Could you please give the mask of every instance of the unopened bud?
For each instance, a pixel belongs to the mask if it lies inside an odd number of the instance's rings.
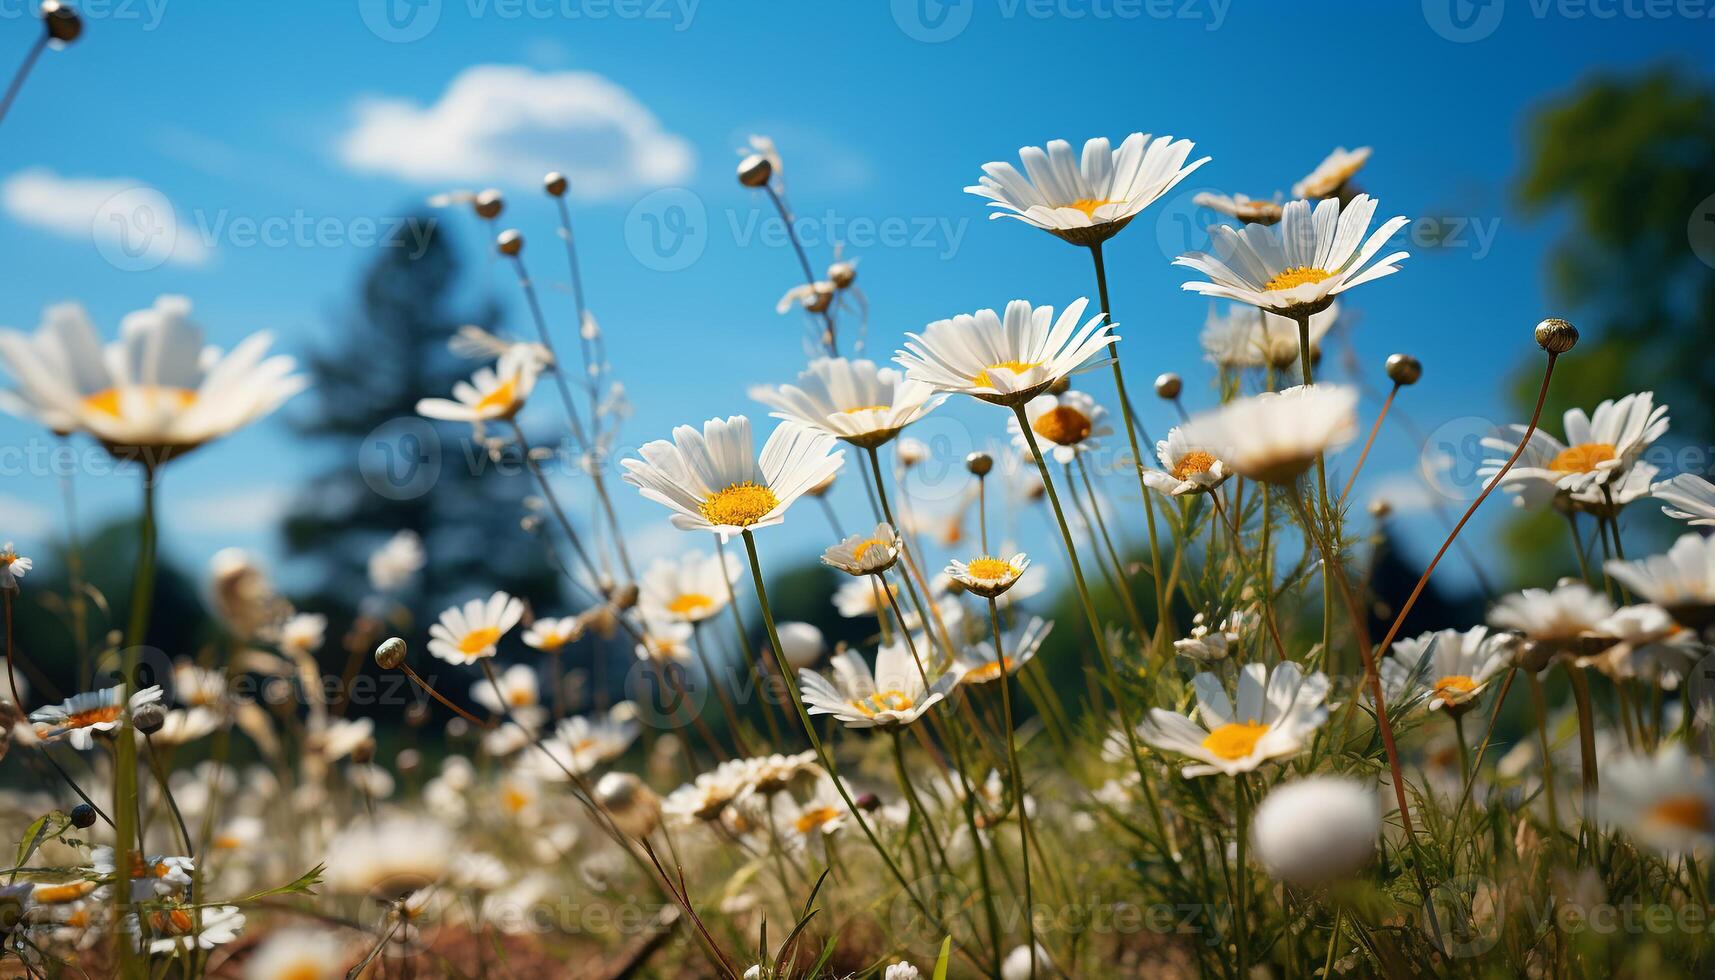
[[[396,669],[404,663],[407,653],[407,645],[401,637],[391,637],[379,644],[374,653],[374,658],[377,665],[386,670]]]
[[[855,280],[856,271],[854,262],[841,261],[831,264],[828,269],[828,279],[836,289],[845,289],[850,287]]]
[[[72,43],[80,37],[83,29],[81,18],[75,9],[60,0],[44,0],[39,9],[48,35],[53,40],[63,45]]]
[[[1415,357],[1402,353],[1394,353],[1387,358],[1385,370],[1389,379],[1399,386],[1407,386],[1415,384],[1422,377],[1422,363]]]
[[[490,188],[481,192],[473,199],[473,209],[478,216],[488,220],[492,220],[500,215],[504,208],[504,198],[499,190]]]
[[[660,824],[660,801],[656,794],[634,774],[623,772],[610,772],[602,777],[595,787],[595,800],[607,811],[619,832],[634,838],[647,838]]]
[[[614,606],[621,610],[628,610],[634,607],[639,599],[639,589],[636,583],[627,583],[617,586],[611,590],[611,600]]]
[[[562,197],[567,191],[569,182],[565,175],[559,172],[550,172],[544,178],[544,189],[551,197]]]
[[[991,455],[985,452],[978,451],[968,454],[965,461],[966,468],[971,474],[980,478],[985,476],[993,470],[993,459]]]
[[[98,816],[94,807],[88,803],[80,803],[70,810],[69,817],[72,825],[79,829],[86,829],[93,826]]]
[[[737,172],[738,178],[741,184],[748,187],[759,188],[766,186],[772,175],[772,166],[765,156],[758,154],[753,154],[746,157],[740,162]]]
[[[134,711],[132,719],[134,727],[145,735],[151,735],[157,732],[163,727],[165,719],[165,710],[159,703],[151,703],[139,707]]]
[[[1172,400],[1178,398],[1183,389],[1183,382],[1178,374],[1171,372],[1166,372],[1157,376],[1154,383],[1155,390],[1158,396],[1165,400]]]
[[[1392,505],[1385,499],[1378,498],[1372,501],[1368,506],[1368,510],[1371,515],[1378,519],[1386,519],[1392,512]]]
[[[500,234],[497,238],[497,248],[501,254],[510,257],[514,257],[520,254],[524,245],[524,239],[521,233],[515,229],[508,229]]]
[[[1054,395],[1059,395],[1064,393],[1069,390],[1071,381],[1069,376],[1064,376],[1053,381],[1047,389],[1046,393]]]
[[[1534,334],[1537,343],[1544,351],[1553,354],[1563,354],[1573,349],[1579,338],[1579,332],[1570,322],[1559,318],[1548,318],[1543,320],[1536,326]]]

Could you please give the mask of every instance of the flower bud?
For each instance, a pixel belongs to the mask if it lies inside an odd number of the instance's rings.
[[[1172,400],[1177,399],[1182,391],[1183,383],[1179,375],[1173,372],[1166,372],[1157,376],[1154,383],[1155,390],[1158,396],[1165,400]]]
[[[1071,381],[1069,376],[1064,376],[1055,380],[1047,389],[1046,393],[1054,395],[1059,395],[1065,393],[1070,387]]]
[[[515,229],[508,229],[500,234],[497,239],[497,248],[501,254],[510,257],[514,257],[520,254],[524,245],[524,239],[521,233]]]
[[[619,831],[628,836],[641,839],[649,836],[660,824],[660,801],[656,794],[634,774],[615,771],[604,775],[595,787],[595,799],[608,813]]]
[[[479,217],[490,220],[498,217],[504,208],[504,198],[499,190],[490,188],[481,192],[473,199],[473,209]]]
[[[858,808],[867,812],[872,812],[880,808],[881,802],[877,794],[868,792],[858,795],[854,801]]]
[[[1579,334],[1576,328],[1568,321],[1558,318],[1548,318],[1541,321],[1535,328],[1535,339],[1539,346],[1546,352],[1557,355],[1571,351],[1578,341]]]
[[[376,741],[372,738],[365,738],[352,749],[350,756],[353,762],[361,765],[370,763],[373,759],[376,749]]]
[[[740,183],[746,187],[759,188],[766,186],[772,175],[772,165],[766,157],[760,154],[753,154],[744,158],[739,164],[737,173]]]
[[[1417,383],[1422,374],[1422,365],[1418,359],[1410,355],[1402,353],[1394,353],[1387,358],[1385,370],[1389,379],[1399,386],[1408,386]]]
[[[777,630],[781,647],[780,655],[792,669],[802,669],[814,665],[820,658],[825,649],[825,640],[821,631],[814,625],[804,622],[784,622],[779,625]]]
[[[1392,511],[1392,506],[1386,499],[1378,498],[1368,504],[1368,512],[1374,517],[1378,519],[1384,519],[1391,515]]]
[[[562,197],[567,191],[569,182],[565,175],[557,171],[548,173],[544,178],[544,189],[551,197]]]
[[[985,476],[991,472],[993,467],[993,459],[991,455],[985,452],[971,452],[966,458],[965,463],[967,469],[971,474],[980,478]]]
[[[407,651],[407,645],[401,637],[391,637],[379,644],[374,653],[374,658],[377,665],[386,670],[396,669],[405,662]]]
[[[69,44],[77,40],[81,35],[83,27],[81,17],[74,8],[59,0],[44,0],[39,8],[49,37],[62,45]]]
[[[855,263],[846,261],[832,263],[828,269],[827,275],[828,279],[836,289],[847,289],[854,283],[856,274]]]
[[[620,610],[628,610],[634,607],[639,599],[639,589],[636,584],[627,582],[612,589],[610,594],[613,605]]]
[[[165,719],[165,710],[159,703],[151,703],[139,707],[134,711],[132,719],[133,725],[137,730],[145,735],[151,735],[157,732],[163,727]]]
[[[72,826],[81,829],[87,829],[95,823],[98,815],[94,807],[88,803],[81,803],[72,808],[69,815]]]

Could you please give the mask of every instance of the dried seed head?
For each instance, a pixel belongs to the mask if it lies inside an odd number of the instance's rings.
[[[49,37],[62,45],[69,44],[80,38],[83,28],[81,18],[75,9],[60,0],[44,0],[39,9]]]
[[[772,175],[772,166],[767,158],[760,154],[753,154],[744,158],[740,163],[737,170],[738,179],[742,185],[754,188],[760,188],[767,185]]]
[[[1414,385],[1422,376],[1422,365],[1418,359],[1408,354],[1396,353],[1387,357],[1385,370],[1387,375],[1396,385],[1403,386]]]
[[[1047,390],[1047,394],[1058,395],[1065,393],[1070,387],[1070,376],[1063,376],[1052,383]]]
[[[1392,506],[1386,499],[1378,498],[1368,504],[1368,510],[1371,515],[1378,519],[1384,519],[1392,513]]]
[[[497,248],[501,254],[510,257],[514,257],[520,254],[524,245],[524,239],[521,233],[515,229],[506,229],[497,238]]]
[[[561,197],[566,193],[569,183],[565,175],[557,171],[548,173],[544,178],[544,189],[550,196]]]
[[[353,748],[350,755],[353,762],[362,765],[372,761],[376,750],[376,744],[374,738],[366,738]]]
[[[476,214],[483,219],[492,220],[498,217],[504,209],[504,198],[499,190],[490,188],[479,193],[473,200],[473,208]]]
[[[1563,354],[1573,349],[1579,338],[1578,330],[1568,321],[1558,318],[1548,318],[1541,321],[1535,328],[1535,339],[1539,346],[1546,352],[1553,354]]]
[[[72,825],[79,829],[86,829],[93,826],[98,816],[94,807],[87,803],[81,803],[72,808],[69,814]]]
[[[611,589],[611,600],[614,606],[621,610],[628,610],[634,607],[639,599],[639,587],[634,583],[626,583]]]
[[[660,801],[656,794],[634,774],[623,772],[610,772],[602,777],[595,787],[595,799],[610,815],[617,829],[628,836],[636,838],[648,837],[660,824]]]
[[[1183,388],[1183,382],[1179,375],[1173,372],[1166,372],[1159,375],[1155,380],[1154,385],[1157,395],[1164,400],[1172,400],[1178,398]]]
[[[803,305],[806,310],[812,313],[823,313],[830,307],[835,291],[833,284],[826,281],[819,281],[811,285],[812,293],[803,300]]]
[[[137,708],[133,715],[133,724],[136,729],[146,735],[151,735],[157,732],[163,727],[165,718],[165,710],[159,703],[151,703]]]
[[[396,669],[404,663],[408,650],[406,643],[401,637],[391,637],[379,644],[374,653],[374,659],[378,666],[386,670]]]
[[[830,265],[827,273],[828,279],[835,288],[843,290],[850,287],[856,279],[855,263],[847,261],[840,261]]]
[[[991,455],[985,452],[978,451],[968,454],[965,461],[966,468],[971,474],[980,478],[985,476],[991,472],[993,467],[993,459]]]

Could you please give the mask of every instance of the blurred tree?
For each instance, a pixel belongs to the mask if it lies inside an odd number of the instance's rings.
[[[288,553],[315,567],[310,594],[299,597],[299,605],[324,611],[351,611],[357,598],[369,593],[365,568],[369,554],[396,531],[412,530],[422,538],[428,561],[408,602],[420,627],[449,603],[499,589],[550,605],[558,595],[557,581],[539,542],[519,527],[530,482],[521,469],[498,473],[466,426],[432,424],[414,413],[418,398],[447,393],[476,366],[448,352],[448,340],[465,322],[491,329],[499,318],[497,303],[486,301],[468,317],[452,306],[461,264],[433,218],[422,219],[429,232],[421,248],[381,247],[361,284],[355,311],[347,317],[340,342],[308,357],[318,414],[299,426],[302,434],[334,450],[334,465],[306,484],[284,527]]]
[[[1559,432],[1559,415],[1572,404],[1592,408],[1598,401],[1649,386],[1672,411],[1674,443],[1707,447],[1715,437],[1715,402],[1706,397],[1715,377],[1715,213],[1715,92],[1702,82],[1666,68],[1639,78],[1598,77],[1545,106],[1527,123],[1525,165],[1515,193],[1526,216],[1564,213],[1569,223],[1549,257],[1549,288],[1562,313],[1579,326],[1584,336],[1576,352],[1560,361],[1544,418],[1551,432]],[[1551,514],[1517,521],[1509,531],[1513,554],[1540,572],[1548,561],[1561,570],[1572,561],[1563,521]],[[1515,402],[1528,412],[1540,381],[1540,359],[1533,357],[1518,370],[1513,387]]]

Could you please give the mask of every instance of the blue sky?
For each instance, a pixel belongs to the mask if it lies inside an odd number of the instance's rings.
[[[1262,195],[1287,188],[1336,145],[1375,147],[1362,181],[1389,213],[1440,219],[1448,244],[1409,242],[1404,272],[1359,291],[1350,337],[1372,385],[1388,352],[1408,349],[1426,363],[1425,381],[1401,403],[1421,429],[1461,435],[1478,420],[1507,420],[1499,382],[1530,350],[1530,326],[1548,312],[1541,271],[1555,225],[1524,223],[1507,204],[1520,162],[1522,114],[1590,74],[1672,63],[1702,73],[1709,25],[1612,5],[1520,0],[1268,4],[1219,0],[908,0],[847,4],[626,0],[402,0],[391,12],[368,0],[268,4],[181,0],[90,2],[84,40],[44,58],[0,132],[0,324],[31,329],[47,303],[81,300],[105,333],[161,293],[187,293],[212,341],[227,346],[258,328],[274,331],[279,349],[300,353],[329,339],[368,257],[364,237],[391,229],[434,191],[504,186],[538,281],[563,279],[548,203],[529,174],[536,159],[560,160],[577,182],[576,215],[591,300],[636,410],[624,440],[632,445],[710,415],[760,411],[743,393],[751,382],[788,380],[802,365],[801,322],[771,309],[797,275],[791,252],[758,225],[766,205],[733,180],[734,150],[753,131],[773,135],[785,156],[789,190],[825,264],[829,238],[849,237],[870,304],[869,355],[889,358],[902,333],[944,316],[1021,297],[1058,306],[1093,291],[1086,254],[1012,222],[988,222],[981,201],[961,192],[988,159],[1014,159],[1019,145],[1142,131],[1191,138],[1213,160],[1108,246],[1125,366],[1136,389],[1164,369],[1184,373],[1193,410],[1211,397],[1196,338],[1208,303],[1184,291],[1170,256],[1198,244],[1190,195],[1205,188]],[[278,417],[174,465],[165,502],[168,547],[194,564],[228,543],[270,552],[280,505],[323,455],[296,442]],[[0,477],[0,536],[33,548],[58,519],[55,479],[27,464]],[[177,244],[139,260],[113,246],[113,197],[168,205]],[[466,212],[441,213],[477,272],[473,289],[503,298],[515,329],[526,329],[515,291]],[[1421,448],[1397,427],[1384,434],[1364,480],[1406,503]],[[136,496],[132,477],[80,476],[85,522],[128,512]],[[933,430],[957,446],[1000,436],[996,411],[960,404]],[[0,12],[0,65],[20,58],[38,29],[13,3]],[[652,255],[648,232],[677,205],[691,220],[685,252]],[[621,509],[652,547],[665,547],[660,510],[622,487]],[[0,446],[27,447],[41,437],[30,423],[0,418]],[[820,546],[820,521],[779,533],[775,548]],[[1166,406],[1143,397],[1145,423],[1158,434],[1168,426]],[[1416,549],[1431,547],[1433,520],[1408,516]],[[860,500],[851,481],[841,502],[854,525]],[[568,304],[554,292],[548,301],[563,330]],[[1109,397],[1106,375],[1093,375],[1090,390]]]

